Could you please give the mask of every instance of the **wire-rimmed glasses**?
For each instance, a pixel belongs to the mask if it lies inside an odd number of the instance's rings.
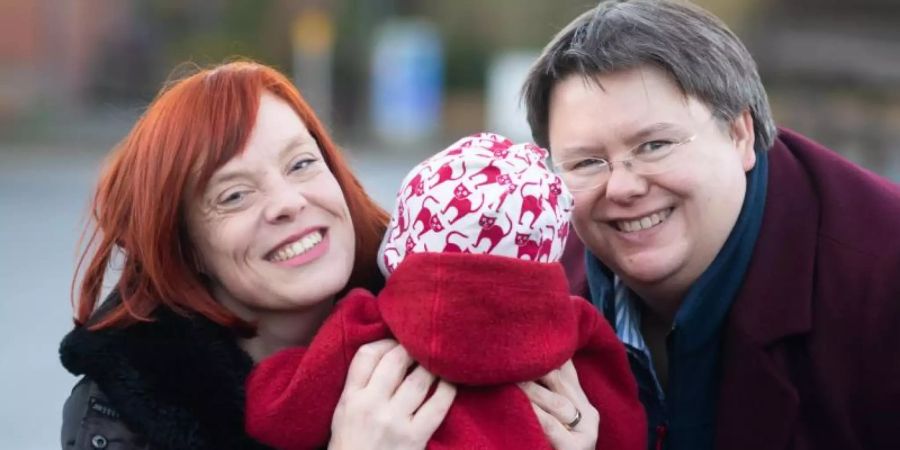
[[[642,175],[650,175],[662,173],[670,170],[678,165],[680,150],[687,144],[691,143],[698,137],[699,132],[687,138],[678,140],[658,139],[642,143],[629,150],[623,157],[611,160],[596,156],[585,155],[552,164],[555,170],[571,192],[575,192],[595,189],[605,185],[610,178],[614,164],[622,164],[634,173]]]

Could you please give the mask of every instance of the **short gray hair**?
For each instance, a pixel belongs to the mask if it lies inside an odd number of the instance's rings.
[[[722,21],[696,5],[668,0],[609,0],[582,14],[560,31],[546,47],[528,74],[522,92],[533,137],[540,146],[549,148],[549,104],[551,91],[555,84],[570,75],[577,74],[589,79],[597,75],[651,65],[661,68],[671,76],[685,94],[703,102],[719,120],[732,121],[748,107],[753,119],[756,145],[766,149],[772,146],[776,132],[766,93],[760,79],[755,62],[743,44]]]

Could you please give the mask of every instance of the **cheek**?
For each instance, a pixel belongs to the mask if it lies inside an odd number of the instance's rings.
[[[679,217],[684,223],[686,232],[695,236],[700,241],[708,240],[710,235],[717,235],[722,228],[727,228],[728,223],[737,215],[742,205],[745,186],[745,175],[737,159],[720,158],[715,160],[711,158],[704,164],[696,165],[692,169],[671,173],[660,179],[659,184],[678,201],[684,209]]]
[[[226,219],[209,221],[202,230],[203,236],[195,236],[195,242],[199,241],[198,248],[205,266],[214,271],[225,270],[235,262],[243,259],[249,252],[255,240],[249,222],[241,217],[231,217]]]
[[[346,244],[347,251],[351,258],[355,255],[355,251],[356,237],[352,219],[349,208],[342,195],[339,200],[340,202],[340,212],[339,216],[342,223],[342,228],[345,235],[343,239]]]
[[[332,175],[318,185],[318,190],[316,191],[319,195],[316,202],[324,209],[333,216],[337,222],[335,231],[341,234],[339,241],[344,248],[352,255],[355,251],[355,234],[349,207],[345,198],[343,191],[337,181]]]
[[[704,208],[720,209],[724,203],[730,203],[736,197],[741,197],[746,175],[743,171],[738,160],[734,159],[722,159],[702,168],[702,171],[695,171],[688,177],[676,181],[676,185],[680,188],[679,194],[688,197],[694,198]]]
[[[352,219],[348,203],[347,202],[342,190],[335,180],[332,186],[325,190],[324,204],[328,206],[325,207],[335,216],[345,223],[350,228],[350,232],[352,235]]]
[[[574,203],[571,215],[571,221],[574,223],[584,223],[589,222],[592,211],[595,206],[595,199],[584,193],[574,193],[573,196]]]
[[[609,200],[606,196],[606,192],[603,188],[577,192],[573,194],[574,207],[573,214],[577,213],[586,220],[599,220],[599,216],[609,207]]]
[[[598,208],[602,207],[597,200],[597,196],[590,193],[575,193],[575,205],[572,211],[571,222],[576,232],[583,242],[592,247],[596,247],[598,242],[603,241],[601,224],[603,223],[598,219],[594,219],[598,214]]]

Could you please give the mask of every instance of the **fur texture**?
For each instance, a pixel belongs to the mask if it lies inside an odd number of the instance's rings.
[[[66,336],[59,347],[62,364],[75,375],[83,375],[96,382],[131,430],[146,437],[154,449],[260,449],[265,447],[249,438],[244,431],[244,382],[253,365],[251,358],[240,349],[232,332],[202,318],[183,317],[167,310],[157,312],[155,322],[137,324],[124,329],[109,329],[93,332],[78,326]],[[118,301],[114,296],[106,302]]]

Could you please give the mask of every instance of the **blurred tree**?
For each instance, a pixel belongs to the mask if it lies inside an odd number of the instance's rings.
[[[155,0],[144,4],[146,15],[156,26],[166,38],[165,57],[172,65],[188,60],[202,64],[217,63],[237,55],[275,64],[275,55],[258,39],[266,24],[269,10],[273,7],[273,0]]]
[[[349,132],[356,126],[362,126],[366,122],[368,107],[368,81],[372,40],[377,26],[393,14],[393,0],[345,0],[337,2],[334,9],[337,30],[335,46],[334,73],[334,115],[335,125]]]
[[[130,17],[107,39],[99,43],[99,48],[91,64],[90,79],[87,88],[93,103],[149,101],[158,90],[161,82],[184,68],[184,63],[189,62],[201,66],[222,62],[239,56],[253,59],[282,68],[289,67],[289,56],[278,52],[280,47],[269,45],[271,34],[267,33],[276,0],[155,0],[143,1],[131,0],[130,5]],[[286,31],[282,30],[275,40],[286,41]]]

